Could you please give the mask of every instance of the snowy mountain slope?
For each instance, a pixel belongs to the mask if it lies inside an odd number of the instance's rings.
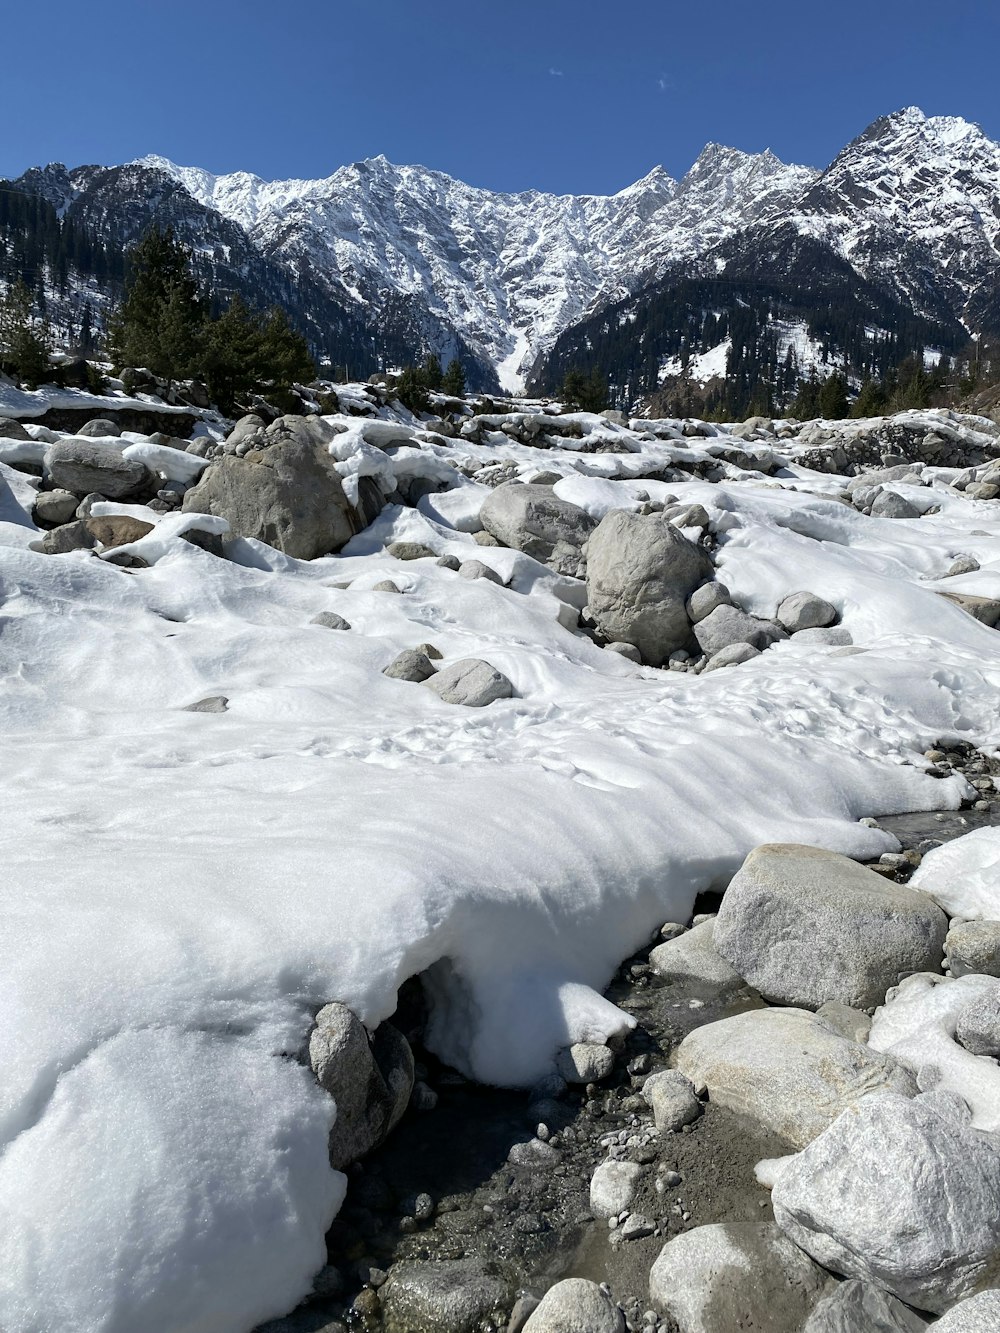
[[[373,312],[381,311],[389,294],[403,294],[423,301],[435,317],[454,326],[512,388],[560,332],[599,305],[626,295],[659,276],[668,264],[698,254],[750,220],[782,210],[816,177],[810,169],[785,166],[769,152],[755,156],[710,144],[680,184],[659,168],[613,196],[557,196],[533,191],[511,196],[479,189],[421,167],[397,167],[381,157],[342,168],[326,180],[265,182],[244,173],[220,177],[151,157],[143,164],[172,176],[201,203],[239,224],[265,256],[345,287]]]
[[[978,307],[994,296],[1000,274],[1000,145],[988,139],[978,127],[956,117],[929,117],[912,107],[879,119],[845,149],[805,192],[786,220],[802,234],[821,240],[870,280],[909,299],[916,311],[937,318],[944,310],[976,326]]]

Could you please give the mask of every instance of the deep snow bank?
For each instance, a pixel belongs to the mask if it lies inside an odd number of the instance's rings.
[[[634,439],[623,456],[558,450],[559,494],[599,514],[658,488],[706,508],[719,538],[718,573],[745,606],[768,615],[786,594],[806,587],[836,604],[856,648],[779,644],[746,665],[701,676],[639,668],[565,627],[581,588],[517,552],[481,546],[445,521],[447,507],[390,508],[340,556],[300,564],[252,541],[231,541],[226,562],[171,536],[171,519],[145,540],[152,568],[126,572],[84,551],[50,558],[30,551],[30,483],[5,467],[0,523],[3,930],[0,934],[0,1324],[9,1333],[70,1327],[112,1333],[237,1333],[293,1304],[322,1260],[322,1235],[344,1188],[324,1160],[332,1106],[296,1062],[317,1007],[341,999],[372,1026],[393,1012],[399,983],[430,968],[433,1049],[477,1079],[513,1084],[535,1080],[568,1041],[605,1038],[623,1020],[599,994],[616,964],[665,919],[684,919],[698,890],[727,879],[755,843],[802,841],[865,857],[889,849],[888,836],[856,822],[863,815],[960,804],[961,785],[928,777],[921,751],[942,736],[993,745],[1000,739],[1000,638],[934,592],[956,555],[975,554],[981,571],[946,582],[957,590],[1000,596],[1000,520],[995,507],[940,489],[941,514],[897,522],[867,517],[808,489],[810,475],[790,468],[784,488],[737,475],[722,483],[634,481],[637,458],[663,463],[718,442],[655,443]],[[482,656],[513,680],[517,696],[479,711],[446,705],[421,686],[380,675],[399,650],[428,640],[449,660]],[[401,564],[380,549],[396,538],[493,564],[513,586],[466,580],[428,560]],[[454,459],[539,472],[556,453],[493,438],[453,444]],[[344,457],[345,475],[389,470],[367,442],[364,458]],[[229,697],[223,715],[182,711],[209,693]],[[353,629],[337,633],[308,622],[324,609],[346,617]],[[372,590],[391,577],[403,596]],[[462,484],[462,527],[474,488]]]

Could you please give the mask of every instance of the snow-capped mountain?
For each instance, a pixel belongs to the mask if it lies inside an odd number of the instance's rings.
[[[796,325],[849,290],[868,324],[890,339],[909,321],[942,346],[956,344],[967,331],[1000,329],[1000,149],[973,124],[909,109],[881,118],[843,150],[825,171],[784,164],[770,152],[750,154],[711,143],[679,182],[660,168],[614,195],[505,194],[474,187],[420,166],[397,166],[380,157],[342,167],[325,179],[267,182],[244,172],[220,176],[151,156],[123,167],[37,168],[15,182],[111,246],[127,247],[151,221],[169,221],[195,252],[198,266],[221,300],[236,290],[251,300],[281,303],[323,353],[365,375],[377,365],[419,360],[428,350],[463,360],[472,385],[516,387],[555,364],[594,364],[594,322],[605,311],[630,311],[689,281],[768,285],[794,292]],[[645,341],[640,356],[649,373],[684,353],[681,344],[660,348],[657,319],[636,324]],[[827,352],[810,330],[801,325],[825,365]]]
[[[421,167],[395,166],[382,157],[344,167],[325,180],[265,182],[244,172],[221,177],[149,156],[140,165],[171,176],[200,204],[239,224],[264,256],[350,292],[377,322],[389,301],[402,296],[424,306],[442,326],[451,326],[513,388],[560,333],[595,308],[657,279],[668,264],[699,254],[744,224],[784,210],[817,175],[808,168],[786,166],[769,152],[754,156],[711,144],[679,184],[660,168],[613,196],[558,196],[534,191],[511,195],[479,189]]]

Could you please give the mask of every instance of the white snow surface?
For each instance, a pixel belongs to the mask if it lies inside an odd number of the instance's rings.
[[[950,916],[968,920],[1000,920],[1000,828],[986,827],[975,830],[928,853],[909,882],[931,896]]]
[[[557,494],[598,514],[669,494],[705,505],[718,538],[717,572],[743,606],[768,616],[787,593],[807,588],[837,605],[855,648],[781,643],[743,666],[700,676],[638,667],[571,630],[586,590],[513,549],[479,547],[468,533],[486,489],[454,473],[456,488],[412,509],[391,506],[340,554],[303,564],[250,539],[227,538],[227,561],[180,540],[184,517],[107,504],[101,511],[146,514],[157,528],[133,547],[151,567],[128,572],[87,551],[47,557],[29,550],[33,480],[0,463],[0,723],[4,734],[0,975],[0,1319],[4,1333],[242,1333],[305,1295],[345,1187],[324,1156],[333,1105],[298,1062],[316,1009],[340,999],[372,1027],[392,1014],[401,982],[424,973],[434,1002],[428,1042],[441,1058],[481,1081],[526,1086],[548,1071],[558,1048],[577,1040],[605,1040],[628,1022],[601,994],[614,969],[665,920],[685,920],[700,889],[724,885],[752,847],[768,840],[810,843],[866,858],[894,848],[890,835],[857,822],[864,815],[960,805],[964,780],[930,778],[922,752],[939,739],[1000,743],[1000,638],[934,591],[957,554],[975,554],[982,568],[946,586],[1000,597],[999,509],[934,483],[940,513],[909,521],[867,518],[822,493],[833,481],[791,462],[778,482],[732,468],[723,483],[648,481],[643,470],[718,454],[726,438],[683,439],[675,422],[654,442],[620,430],[621,454],[584,454],[573,439],[543,451],[493,431],[481,446],[454,439],[447,448],[395,425],[395,452],[381,423],[345,417],[331,448],[347,481],[369,468],[389,488],[396,478],[508,462],[523,476],[558,470]],[[476,710],[446,704],[429,689],[380,674],[401,649],[430,640],[448,662],[481,656],[512,679],[516,697]],[[393,539],[491,563],[511,585],[466,580],[428,560],[399,563],[382,550]],[[228,713],[192,713],[184,706],[222,693]],[[348,619],[349,633],[308,623],[326,609]],[[609,423],[586,417],[587,442]],[[390,577],[404,596],[373,591]],[[766,443],[794,457],[795,440]]]

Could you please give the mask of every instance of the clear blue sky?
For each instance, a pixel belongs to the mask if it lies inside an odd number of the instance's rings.
[[[1000,44],[1000,4],[995,0],[825,0],[688,0],[281,0],[71,0],[21,4],[9,0],[2,19],[0,176],[48,161],[115,163],[153,152],[219,173],[244,168],[265,177],[328,175],[341,164],[382,153],[397,163],[419,162],[488,188],[611,193],[658,165],[682,175],[709,139],[821,167],[875,117],[908,104],[977,121],[993,138],[1000,138],[1000,84],[993,69]]]

